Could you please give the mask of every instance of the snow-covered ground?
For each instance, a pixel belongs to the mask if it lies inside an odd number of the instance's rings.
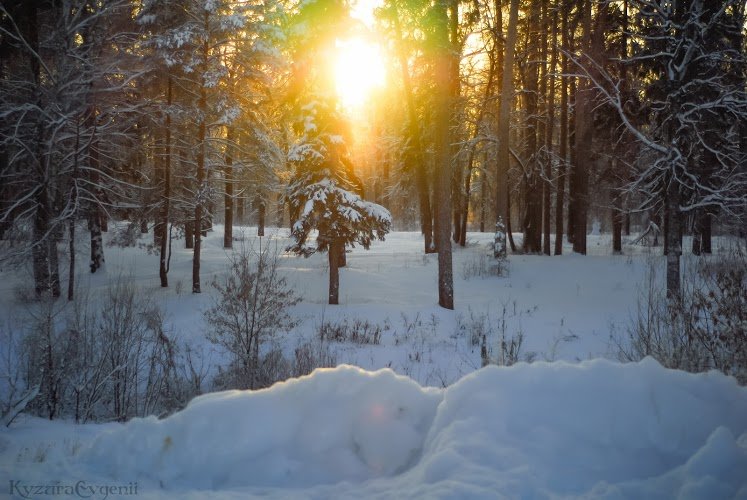
[[[737,386],[734,379],[715,372],[697,375],[665,369],[649,358],[637,364],[622,365],[604,360],[525,364],[481,369],[445,389],[426,388],[385,368],[373,373],[349,366],[320,370],[258,392],[227,391],[195,398],[185,410],[161,421],[153,417],[117,424],[75,426],[27,418],[0,434],[0,483],[13,498],[24,498],[24,488],[36,486],[93,487],[96,494],[84,498],[105,498],[111,486],[116,490],[109,498],[125,498],[135,491],[140,498],[573,498],[653,498],[714,499],[747,498],[747,389]]]
[[[325,256],[303,258],[281,255],[280,270],[303,300],[290,310],[300,325],[272,342],[288,353],[303,342],[316,340],[321,323],[366,322],[382,331],[379,344],[331,343],[336,362],[352,364],[277,385],[265,391],[214,393],[195,399],[185,410],[161,421],[152,418],[123,424],[76,425],[24,417],[0,432],[0,497],[41,498],[41,494],[25,496],[23,486],[44,485],[75,486],[78,481],[99,489],[92,498],[105,498],[103,485],[121,487],[109,499],[137,495],[147,498],[183,498],[268,496],[278,498],[528,498],[586,497],[619,498],[747,498],[747,390],[719,373],[694,375],[666,370],[651,360],[625,366],[602,359],[615,357],[610,333],[623,331],[645,290],[645,273],[650,266],[663,271],[663,259],[645,247],[626,247],[624,256],[611,256],[609,235],[590,235],[589,256],[511,256],[508,277],[488,275],[491,234],[469,233],[467,249],[454,248],[455,312],[436,307],[436,255],[422,255],[420,234],[395,232],[368,250],[354,249],[341,273],[340,306],[326,306],[328,276]],[[222,249],[222,228],[218,227],[203,243],[203,294],[191,295],[191,253],[175,241],[168,289],[159,288],[157,257],[137,248],[107,248],[105,272],[90,276],[81,264],[80,281],[94,295],[119,275],[131,281],[165,310],[168,329],[174,337],[201,350],[212,369],[225,362],[225,355],[207,341],[202,313],[212,302],[211,278],[226,271],[229,252]],[[524,338],[518,358],[536,362],[475,371],[481,364],[479,342],[472,342],[476,331],[485,332],[492,358],[500,358],[500,339]],[[6,321],[19,321],[24,311],[16,297],[30,281],[25,270],[1,269],[0,296]],[[261,244],[284,248],[288,231],[271,229]],[[253,228],[245,228],[243,245],[260,247]]]
[[[664,261],[644,247],[627,247],[625,256],[610,256],[610,235],[590,236],[590,256],[573,255],[568,247],[564,256],[554,257],[511,255],[508,277],[494,277],[485,271],[490,263],[492,233],[469,233],[467,248],[454,247],[455,312],[437,307],[437,256],[422,254],[422,238],[418,232],[393,232],[382,242],[376,241],[368,251],[356,247],[348,256],[348,265],[340,273],[340,306],[327,306],[328,268],[325,254],[306,259],[286,254],[280,257],[280,270],[303,301],[292,308],[292,315],[302,321],[290,334],[276,338],[275,346],[288,351],[318,336],[319,325],[362,322],[381,329],[380,345],[328,345],[338,363],[349,363],[368,369],[389,367],[428,386],[445,386],[480,367],[480,345],[472,342],[472,333],[484,329],[492,356],[498,359],[501,334],[508,340],[523,335],[520,359],[577,361],[610,355],[610,326],[622,327],[635,309],[649,265],[663,269]],[[210,284],[213,277],[227,270],[230,251],[223,250],[221,225],[202,242],[202,294],[191,295],[192,252],[179,241],[174,242],[168,289],[159,288],[158,257],[138,248],[106,248],[105,273],[88,274],[85,241],[80,246],[78,280],[92,298],[119,276],[134,283],[164,309],[168,327],[176,338],[204,351],[212,366],[220,364],[224,358],[205,338],[206,326],[201,312],[211,306],[214,294]],[[31,283],[30,270],[6,271],[0,281],[0,297],[10,305],[16,320],[24,307],[13,298]],[[286,229],[270,229],[260,243],[281,253],[289,241]],[[234,242],[256,251],[261,247],[254,228],[234,229],[245,240]],[[144,236],[142,242],[149,243],[152,236]]]

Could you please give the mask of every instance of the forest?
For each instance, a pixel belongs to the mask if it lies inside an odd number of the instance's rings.
[[[573,251],[584,255],[592,219],[613,235],[613,251],[621,252],[621,236],[634,230],[661,241],[668,256],[668,290],[677,293],[682,234],[693,234],[693,253],[710,253],[713,230],[734,235],[744,232],[746,189],[745,7],[743,2],[594,1],[588,0],[463,2],[387,1],[370,8],[364,21],[343,1],[171,1],[7,0],[0,11],[0,179],[0,235],[4,260],[32,259],[36,295],[62,296],[65,280],[69,300],[74,292],[74,265],[63,281],[59,255],[64,240],[74,246],[76,230],[90,234],[90,272],[96,272],[105,256],[101,235],[115,219],[131,222],[115,240],[130,246],[141,231],[153,230],[150,250],[159,254],[160,285],[167,287],[170,243],[177,234],[194,250],[193,292],[199,293],[201,236],[215,222],[225,223],[224,246],[231,248],[233,223],[293,225],[326,178],[334,192],[366,196],[391,211],[395,228],[422,230],[425,251],[439,253],[439,304],[452,308],[450,241],[465,246],[467,228],[492,232],[500,222],[513,252],[561,254],[563,237],[573,243]],[[369,225],[349,224],[345,234],[328,233],[330,255],[341,255],[341,247],[385,233],[388,219],[368,205],[360,207]],[[320,219],[307,213],[297,250],[304,254],[305,235]],[[325,205],[338,207],[331,217],[346,218],[339,196]],[[384,73],[387,81],[369,85]]]
[[[343,0],[37,0],[3,0],[0,11],[0,258],[5,270],[30,268],[29,301],[75,300],[81,249],[91,256],[84,267],[98,274],[112,248],[137,248],[151,256],[162,287],[169,287],[171,255],[183,248],[191,250],[191,292],[203,292],[203,241],[219,226],[225,250],[241,241],[233,226],[252,226],[261,238],[267,227],[288,228],[290,240],[283,251],[300,256],[327,254],[329,275],[328,304],[340,303],[340,272],[352,247],[368,247],[391,231],[420,231],[423,255],[438,254],[438,304],[449,311],[455,308],[453,249],[468,246],[468,231],[494,234],[492,268],[500,275],[508,255],[561,255],[565,241],[577,255],[587,255],[589,234],[611,233],[611,254],[623,254],[623,241],[662,248],[666,261],[666,291],[670,309],[683,302],[682,254],[711,255],[714,236],[744,240],[747,203],[747,27],[744,1],[542,0],[394,0],[350,4]],[[744,268],[716,286],[739,295]],[[219,292],[258,295],[227,282]],[[743,310],[727,317],[743,330]]]
[[[747,108],[747,3],[742,0],[0,0],[0,497],[42,496],[187,498],[747,498]]]

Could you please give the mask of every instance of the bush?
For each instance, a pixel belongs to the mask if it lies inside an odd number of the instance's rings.
[[[684,281],[680,298],[669,301],[658,286],[656,268],[652,266],[648,273],[646,293],[639,302],[636,315],[623,337],[613,334],[612,339],[619,359],[626,361],[636,361],[651,355],[664,366],[694,372],[699,372],[714,369],[735,377],[741,385],[747,384],[747,261],[743,254],[736,253],[711,262],[702,257],[692,269],[683,273]]]
[[[350,322],[346,318],[337,323],[325,321],[318,328],[319,337],[321,341],[349,342],[360,345],[379,345],[381,340],[382,326],[357,318]]]
[[[273,377],[262,373],[263,359],[260,355],[262,344],[269,340],[279,332],[290,330],[296,324],[287,312],[288,307],[296,304],[298,300],[285,279],[278,274],[278,253],[267,250],[256,252],[243,247],[233,254],[228,272],[222,279],[217,279],[211,284],[217,291],[215,302],[205,313],[206,322],[211,328],[207,335],[208,340],[224,349],[233,356],[233,360],[225,370],[219,384],[225,388],[246,389],[255,389],[267,384]]]
[[[508,276],[508,260],[505,258],[492,258],[484,254],[480,254],[469,258],[462,263],[462,277],[466,280],[477,277],[481,278],[488,277],[503,277]]]
[[[303,343],[294,350],[293,371],[293,377],[299,377],[309,374],[317,368],[322,368],[335,367],[337,363],[336,355],[330,351],[328,344],[321,341],[315,345],[310,342]]]
[[[184,370],[179,347],[165,330],[162,313],[149,297],[120,277],[107,288],[107,292],[100,300],[92,301],[84,294],[78,292],[76,302],[42,301],[29,307],[30,326],[18,351],[24,388],[38,387],[38,396],[28,403],[27,410],[47,418],[72,417],[77,422],[118,420],[123,421],[136,416],[164,415],[183,407],[194,394],[193,385],[180,374]]]
[[[19,333],[19,328],[9,322],[6,327],[0,327],[0,425],[9,426],[18,415],[26,409],[27,405],[37,397],[40,389],[38,384],[29,386],[27,380],[23,375],[24,345],[23,339]]]
[[[468,309],[469,317],[457,316],[456,336],[460,336],[466,334],[472,347],[480,346],[482,367],[492,363],[501,366],[510,366],[520,361],[532,362],[536,357],[536,352],[523,353],[522,349],[524,338],[524,333],[520,323],[522,317],[532,315],[533,309],[522,310],[517,308],[516,301],[501,303],[501,313],[499,317],[492,316],[490,312],[476,314],[471,308]],[[510,320],[517,320],[520,324],[514,334],[510,334],[508,326]]]

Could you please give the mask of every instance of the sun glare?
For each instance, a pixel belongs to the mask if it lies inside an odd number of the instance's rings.
[[[385,67],[382,55],[378,45],[363,39],[356,38],[337,42],[337,60],[334,67],[336,89],[344,107],[348,109],[354,109],[362,107],[374,90],[383,86],[385,82]]]

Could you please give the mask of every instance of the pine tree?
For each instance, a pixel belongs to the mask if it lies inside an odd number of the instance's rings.
[[[292,222],[291,235],[295,241],[287,250],[306,257],[318,252],[328,252],[330,273],[329,280],[329,304],[339,304],[339,271],[341,254],[347,248],[359,244],[367,250],[375,238],[383,240],[391,225],[391,216],[383,206],[362,200],[362,186],[353,173],[346,149],[342,123],[332,104],[320,98],[302,107],[296,128],[299,138],[290,149],[287,160],[294,166],[294,174],[288,189],[287,198],[290,206]],[[315,240],[309,239],[313,229],[318,232]]]

